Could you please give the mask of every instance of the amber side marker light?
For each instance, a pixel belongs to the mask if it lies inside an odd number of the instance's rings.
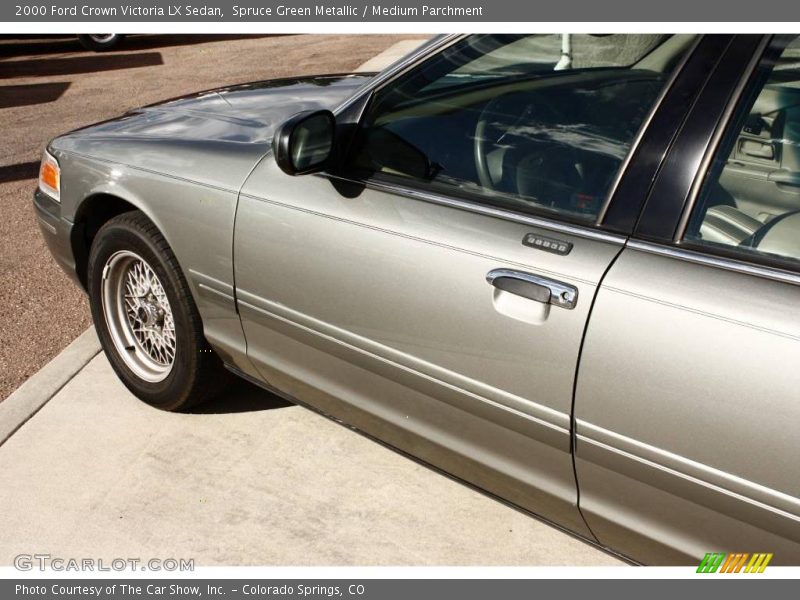
[[[42,160],[39,173],[39,186],[40,190],[55,200],[60,202],[60,168],[56,159],[45,150]]]

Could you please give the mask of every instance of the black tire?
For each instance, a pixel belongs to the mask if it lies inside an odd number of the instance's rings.
[[[91,51],[100,52],[111,50],[119,44],[125,36],[121,34],[85,34],[77,36],[79,41],[84,48]]]
[[[91,246],[88,265],[88,287],[92,316],[102,347],[113,369],[128,389],[141,400],[157,408],[170,411],[183,410],[214,396],[230,378],[217,354],[212,351],[203,334],[202,322],[185,278],[171,249],[154,224],[140,211],[132,211],[120,215],[108,221],[98,232]],[[160,381],[148,381],[137,374],[122,355],[111,334],[103,302],[104,270],[111,257],[132,252],[145,261],[157,277],[168,300],[174,326],[174,354],[168,374]]]

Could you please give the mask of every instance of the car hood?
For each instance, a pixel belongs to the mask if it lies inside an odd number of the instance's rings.
[[[74,131],[53,141],[52,146],[56,151],[70,152],[166,174],[173,174],[224,187],[234,187],[241,183],[256,161],[268,151],[273,133],[278,125],[297,112],[318,108],[333,108],[369,80],[374,73],[325,75],[264,81],[209,90],[136,109],[120,117]]]
[[[219,88],[196,93],[136,109],[120,117],[72,132],[83,137],[91,136],[138,137],[196,140],[224,140],[242,143],[269,143],[273,132],[278,124],[296,112],[317,108],[332,108],[371,78],[374,74],[339,74],[270,80]]]

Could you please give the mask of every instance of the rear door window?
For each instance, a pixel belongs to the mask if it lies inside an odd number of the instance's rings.
[[[702,188],[684,236],[684,241],[707,249],[731,253],[750,260],[785,263],[794,268],[800,267],[800,37],[786,37],[786,45],[778,57],[765,58],[762,62],[767,67],[758,81],[752,82],[724,136]]]

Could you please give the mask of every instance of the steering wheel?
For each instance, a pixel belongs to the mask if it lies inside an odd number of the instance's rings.
[[[534,127],[536,122],[560,122],[559,112],[540,99],[539,95],[535,96],[529,92],[517,91],[499,95],[488,102],[483,108],[477,120],[474,135],[474,160],[479,181],[482,187],[491,190],[495,189],[498,182],[494,181],[489,164],[489,154],[497,148],[507,134],[522,133],[521,126]]]

